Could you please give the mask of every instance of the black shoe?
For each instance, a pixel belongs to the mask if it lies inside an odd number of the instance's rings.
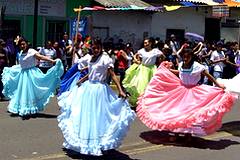
[[[35,114],[31,114],[30,117],[33,118],[37,118],[38,114],[37,113]]]
[[[29,120],[30,119],[30,115],[25,115],[21,117],[23,121],[24,120]]]
[[[1,97],[0,101],[9,101],[10,99],[5,97]]]
[[[10,113],[10,117],[18,117],[20,115],[13,113],[8,112]]]

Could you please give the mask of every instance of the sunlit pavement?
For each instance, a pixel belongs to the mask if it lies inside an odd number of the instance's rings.
[[[136,159],[149,160],[214,160],[239,160],[240,142],[240,110],[239,112],[240,102],[236,103],[232,110],[224,117],[222,130],[212,135],[200,138],[194,137],[191,141],[187,142],[185,138],[181,137],[175,142],[169,142],[167,133],[150,130],[146,127],[137,119],[133,123],[121,147],[117,150],[110,151],[101,157],[84,156],[70,151],[63,151],[62,146],[63,138],[61,132],[58,127],[56,118],[59,113],[56,97],[54,97],[51,101],[46,110],[35,118],[32,118],[28,120],[23,120],[19,117],[11,117],[9,113],[7,113],[7,106],[8,102],[0,102],[0,160],[59,160],[76,159],[97,160],[101,159],[116,160],[132,160]]]

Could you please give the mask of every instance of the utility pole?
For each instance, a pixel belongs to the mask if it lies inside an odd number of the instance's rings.
[[[75,38],[73,44],[73,48],[74,50],[74,46],[77,42],[78,35],[77,37],[79,28],[80,17],[81,11],[82,9],[80,5],[79,8],[75,8],[73,9],[75,13],[76,11],[78,14],[76,23],[76,27],[75,31],[76,29],[75,34]],[[73,62],[75,58],[75,54],[73,54],[72,58],[73,56]]]
[[[76,25],[76,29],[74,43],[78,42],[77,41],[77,37],[79,25],[80,19],[81,9],[82,11],[81,6],[78,7],[80,8],[74,8],[74,12],[77,12],[78,13]]]
[[[33,32],[33,44],[32,42],[33,46],[31,47],[36,48],[37,38],[37,33],[38,27],[37,29],[38,25],[38,0],[35,0],[34,3],[34,17]]]
[[[1,33],[3,27],[4,19],[6,8],[6,6],[1,6],[0,15],[0,35]]]

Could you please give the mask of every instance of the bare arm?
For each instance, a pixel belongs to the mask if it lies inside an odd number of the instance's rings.
[[[49,62],[54,63],[57,61],[55,60],[54,60],[40,54],[41,53],[36,53],[35,56],[38,60],[44,60]]]
[[[169,69],[170,71],[176,75],[179,75],[179,71],[174,69]]]
[[[162,53],[159,57],[158,56],[156,60],[156,64],[158,67],[161,63],[162,62],[165,60],[166,56],[163,54]]]
[[[120,50],[121,55],[122,55],[125,60],[128,60],[128,57],[126,52],[122,50]]]
[[[4,54],[0,53],[0,56],[1,58],[7,56]]]
[[[224,59],[216,60],[211,61],[212,63],[213,64],[221,62],[226,62],[227,59],[226,58],[222,58]]]
[[[177,56],[180,57],[181,57],[182,50],[190,45],[186,43],[184,44],[183,44],[179,50],[177,52]]]
[[[231,62],[230,60],[229,62],[229,58],[230,57],[226,56],[226,63],[227,63],[235,67],[239,67],[239,65]]]
[[[203,44],[202,42],[199,42],[197,46],[193,49],[195,55],[196,55],[202,50]]]
[[[181,53],[184,48],[184,45],[180,46],[182,47],[177,51],[177,56],[181,56]]]
[[[133,57],[133,62],[139,64],[141,63],[141,61],[138,53],[136,53]]]
[[[240,65],[238,64],[233,63],[227,60],[226,63],[227,63],[235,67],[240,67]]]
[[[211,55],[213,51],[211,49],[207,54],[202,56],[203,58],[211,56]]]
[[[84,67],[80,70],[81,72],[88,69],[88,66]]]
[[[88,74],[86,75],[82,78],[79,80],[78,80],[76,84],[79,86],[84,82],[87,80],[89,75]]]
[[[112,68],[109,68],[108,71],[110,74],[112,79],[116,85],[119,92],[119,96],[125,98],[126,98],[126,94],[123,92],[119,82]]]
[[[210,74],[209,73],[209,72],[205,70],[201,73],[205,76],[218,87],[223,88],[221,89],[225,89],[225,87],[217,82],[214,77]]]

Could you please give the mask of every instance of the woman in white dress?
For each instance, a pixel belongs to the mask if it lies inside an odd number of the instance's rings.
[[[113,64],[111,58],[106,54],[102,54],[102,44],[98,41],[94,41],[92,46],[93,52],[93,56],[88,62],[89,75],[87,81],[83,82],[85,77],[78,82],[79,86],[75,86],[72,90],[62,93],[58,100],[58,103],[61,108],[62,113],[58,116],[59,126],[62,131],[64,139],[63,146],[67,149],[73,150],[82,154],[93,155],[97,156],[102,155],[102,151],[105,151],[116,148],[120,145],[123,138],[128,130],[130,123],[135,119],[135,113],[131,110],[129,105],[125,98],[126,98],[126,94],[122,90],[113,70]],[[108,74],[110,74],[118,89],[120,99],[106,82]]]

